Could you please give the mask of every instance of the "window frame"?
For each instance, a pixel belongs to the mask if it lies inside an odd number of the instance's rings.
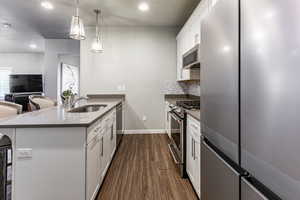
[[[8,83],[8,89],[7,93],[4,93],[2,96],[1,89],[1,85],[0,88],[0,100],[4,100],[5,98],[5,94],[6,94],[10,92],[9,89],[9,75],[13,73],[13,71],[11,67],[0,67],[0,74],[4,71],[8,72],[8,78],[7,83],[8,81],[7,85]],[[1,78],[1,74],[0,76]],[[1,83],[1,79],[0,81]]]

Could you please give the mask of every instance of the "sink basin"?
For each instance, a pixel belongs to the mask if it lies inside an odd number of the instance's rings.
[[[100,110],[101,109],[105,108],[107,105],[102,104],[98,104],[96,105],[91,105],[81,106],[70,110],[67,112],[74,113],[82,113],[95,112]]]

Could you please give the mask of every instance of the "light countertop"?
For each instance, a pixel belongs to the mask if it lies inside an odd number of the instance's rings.
[[[188,114],[194,118],[195,119],[199,121],[201,121],[200,114],[200,110],[186,110],[187,114]]]
[[[72,113],[68,112],[68,110],[61,106],[56,106],[56,107],[44,109],[32,112],[21,114],[17,116],[12,117],[0,120],[0,128],[25,128],[38,127],[36,128],[43,127],[88,127],[97,120],[102,117],[108,112],[122,102],[122,99],[119,98],[115,99],[91,99],[85,102],[83,100],[80,106],[91,104],[106,104],[106,107],[95,112],[83,113]]]

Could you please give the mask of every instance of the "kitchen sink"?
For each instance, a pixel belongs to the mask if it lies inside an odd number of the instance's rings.
[[[81,106],[70,110],[67,112],[74,113],[82,113],[95,112],[100,110],[101,109],[105,108],[108,105],[100,104],[96,104],[94,105],[89,105]]]

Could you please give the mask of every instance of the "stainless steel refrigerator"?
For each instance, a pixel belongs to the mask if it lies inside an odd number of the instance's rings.
[[[201,148],[201,196],[203,200],[264,200],[269,199],[300,200],[300,119],[299,115],[300,105],[300,1],[292,0],[219,0],[209,13],[202,24],[201,53],[201,122],[203,138]]]

